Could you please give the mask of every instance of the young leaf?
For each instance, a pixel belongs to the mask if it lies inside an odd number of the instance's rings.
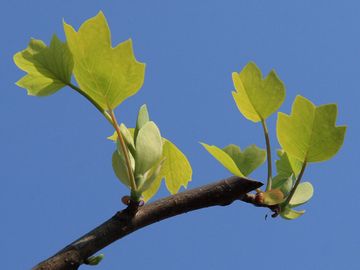
[[[302,163],[298,160],[293,157],[288,155],[285,151],[281,150],[280,149],[277,153],[280,159],[276,161],[277,174],[286,177],[288,177],[293,174],[296,176],[300,173],[302,165]]]
[[[192,169],[189,162],[184,154],[171,142],[163,137],[163,157],[164,161],[159,174],[150,187],[142,194],[144,201],[147,201],[153,197],[157,192],[160,187],[162,178],[163,180],[164,178],[166,186],[168,190],[171,194],[176,194],[183,185],[186,188],[189,181],[191,181],[192,175]]]
[[[299,184],[294,194],[289,203],[290,208],[291,207],[295,207],[303,204],[309,201],[313,195],[314,190],[312,184],[309,182],[304,182]]]
[[[130,178],[129,177],[125,159],[122,151],[115,150],[112,156],[112,165],[114,172],[117,177],[123,184],[129,188],[131,188]],[[133,156],[129,153],[130,160],[131,160],[132,169],[134,172],[135,162]]]
[[[233,159],[232,158],[228,153],[214,145],[208,145],[204,143],[201,143],[204,148],[216,159],[227,169],[233,174],[236,176],[240,177],[244,177],[244,175],[240,170]]]
[[[160,172],[151,185],[147,189],[143,191],[142,195],[144,200],[147,201],[153,197],[157,192],[161,184],[162,179],[165,179],[166,186],[170,193],[173,194],[177,193],[181,186],[187,187],[188,182],[191,181],[192,175],[192,169],[189,162],[186,157],[173,143],[166,139],[162,137],[163,144],[163,148],[161,160],[163,160]],[[142,128],[144,124],[148,123],[149,116],[145,105],[140,108],[138,119],[145,119],[145,121],[141,120],[143,124],[138,126]],[[117,135],[115,131],[112,136],[107,138],[113,141],[117,141]],[[129,131],[133,137],[136,129],[130,128]]]
[[[189,162],[184,154],[177,148],[175,144],[166,139],[162,139],[164,140],[163,157],[161,158],[165,159],[160,172],[158,178],[164,179],[167,188],[170,193],[173,194],[177,193],[182,185],[186,188],[189,181],[191,181],[192,175],[192,169]]]
[[[251,173],[265,162],[266,158],[266,150],[264,150],[260,148],[255,145],[251,145],[247,147],[243,152],[238,146],[231,144],[222,149],[224,150],[223,151],[227,153],[233,160],[241,172],[246,176],[250,174]]]
[[[70,82],[73,66],[73,62],[72,57],[65,42],[63,43],[54,35],[48,48],[43,41],[34,39],[30,40],[28,47],[24,50],[15,54],[14,59],[15,64],[21,69],[28,73],[16,83],[19,86],[26,89],[29,95],[38,96],[46,96],[54,93],[65,86]]]
[[[271,189],[280,189],[283,193],[284,195],[288,195],[290,192],[296,180],[293,174],[292,174],[289,176],[287,176],[279,174],[273,178],[272,183]]]
[[[135,57],[133,52],[131,40],[128,40],[112,48],[111,44],[110,31],[105,17],[103,13],[99,12],[96,16],[84,22],[77,32],[69,25],[64,22],[64,29],[69,47],[74,59],[74,75],[81,89],[105,110],[113,109],[129,97],[135,94],[141,87],[144,80],[145,64],[138,62]]]
[[[139,110],[137,119],[136,126],[134,133],[134,138],[136,141],[137,135],[139,131],[146,123],[150,121],[150,120],[146,104],[145,104],[141,106]]]
[[[126,144],[126,145],[133,156],[135,156],[136,151],[135,147],[134,140],[131,133],[127,127],[122,123],[119,128],[122,135]],[[120,147],[118,144],[118,149],[120,149]]]
[[[282,202],[284,198],[284,194],[282,193],[280,189],[272,189],[265,192],[263,192],[263,203],[269,205],[274,205],[278,204]]]
[[[138,191],[140,195],[150,188],[157,178],[160,173],[162,166],[165,160],[166,159],[162,159],[143,175],[143,179],[142,179],[141,183],[137,183],[138,185]]]
[[[299,211],[289,208],[291,207],[286,206],[280,213],[280,216],[284,218],[285,219],[291,220],[296,219],[303,215],[305,212],[305,210]]]
[[[336,154],[341,147],[343,143],[346,127],[344,126],[335,126],[337,113],[337,108],[336,104],[329,104],[316,107],[313,103],[301,96],[297,96],[292,107],[291,115],[287,115],[283,113],[278,113],[277,128],[277,134],[279,142],[283,149],[290,155],[302,162],[315,162],[324,161],[329,159]]]
[[[271,71],[264,80],[261,72],[254,62],[249,62],[240,73],[234,72],[232,75],[234,86],[237,91],[232,93],[237,106],[240,111],[244,116],[246,118],[254,122],[258,122],[266,119],[273,113],[279,109],[285,98],[285,87],[282,81],[276,75],[275,71]]]
[[[158,163],[162,156],[163,148],[163,144],[159,129],[154,122],[150,121],[143,126],[139,131],[136,141],[135,145],[136,149],[135,162],[135,177],[143,175],[157,163]]]

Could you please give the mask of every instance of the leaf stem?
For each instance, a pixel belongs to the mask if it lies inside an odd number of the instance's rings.
[[[266,122],[263,118],[261,121],[264,133],[266,145],[267,155],[267,163],[268,171],[267,180],[266,191],[270,190],[272,185],[272,164],[271,149],[270,140],[268,130],[266,123]]]
[[[289,204],[301,180],[307,165],[306,159],[303,164],[300,172],[295,183],[295,184],[290,193],[283,204],[285,205]]]
[[[134,174],[132,171],[131,164],[129,156],[128,150],[125,144],[124,139],[120,131],[120,129],[116,118],[113,110],[109,110],[109,113],[108,113],[112,121],[112,124],[115,129],[119,139],[122,152],[123,152],[125,159],[127,168],[128,176],[130,180],[131,190],[132,191],[131,196],[132,198],[137,200],[139,198],[135,198],[135,193],[134,193],[137,189]]]
[[[71,83],[67,83],[68,86],[83,96],[93,104],[98,110],[101,114],[103,114],[106,119],[112,124],[113,122],[108,112],[106,111],[93,99],[85,92],[83,90],[76,86]]]

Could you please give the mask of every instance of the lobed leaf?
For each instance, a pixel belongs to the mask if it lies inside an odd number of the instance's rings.
[[[266,150],[260,148],[255,145],[251,145],[248,147],[243,151],[241,151],[240,147],[239,147],[235,145],[231,144],[222,149],[224,150],[223,151],[227,153],[233,160],[241,172],[246,176],[247,176],[264,163],[266,159]]]
[[[240,73],[234,72],[232,75],[234,86],[236,90],[232,94],[238,108],[244,117],[254,122],[258,122],[264,120],[279,109],[285,98],[285,87],[282,81],[278,77],[274,71],[272,70],[264,80],[261,72],[254,62],[249,62]]]
[[[95,17],[91,18],[83,23],[77,32],[68,24],[64,22],[64,29],[69,48],[74,58],[74,75],[81,89],[105,110],[112,110],[129,97],[135,94],[141,87],[144,80],[145,64],[138,62],[134,56],[131,39],[126,41],[113,48],[111,45],[110,31],[105,17],[103,13],[99,12]]]
[[[31,39],[27,48],[23,51],[19,52],[14,55],[14,62],[19,68],[27,73],[24,77],[19,80],[16,84],[20,87],[27,89],[28,95],[37,96],[45,96],[53,94],[70,83],[73,67],[73,59],[66,43],[61,42],[56,35],[54,35],[48,47],[42,40]]]
[[[287,115],[283,113],[278,113],[277,128],[277,134],[279,142],[283,149],[290,155],[302,162],[316,162],[328,160],[337,153],[343,144],[346,126],[335,126],[337,113],[337,108],[336,104],[329,104],[316,107],[313,103],[301,96],[297,96],[292,107],[291,115]]]
[[[233,159],[231,157],[228,153],[214,145],[208,145],[204,143],[201,143],[204,148],[216,159],[227,169],[233,174],[236,176],[240,177],[244,177],[244,175],[240,170]]]

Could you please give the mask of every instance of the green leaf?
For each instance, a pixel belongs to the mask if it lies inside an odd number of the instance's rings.
[[[129,177],[125,159],[122,151],[115,150],[112,156],[112,165],[114,172],[117,177],[123,184],[129,188],[131,188],[131,181]],[[133,157],[129,151],[130,162],[131,161],[132,170],[134,171],[135,165],[135,161]]]
[[[64,22],[64,29],[69,47],[74,59],[74,75],[81,89],[105,110],[113,109],[129,97],[135,94],[141,87],[144,80],[145,64],[138,62],[134,55],[131,40],[128,40],[112,48],[111,43],[110,31],[105,17],[103,13],[99,12],[96,16],[84,22],[77,32],[69,25]]]
[[[272,189],[265,192],[263,192],[263,203],[267,205],[274,205],[278,204],[282,202],[284,198],[284,194],[282,193],[280,189]]]
[[[171,194],[176,194],[182,186],[186,188],[189,181],[191,181],[192,175],[192,169],[190,164],[185,155],[171,142],[163,137],[164,144],[163,145],[163,157],[164,161],[159,174],[150,187],[142,194],[144,201],[147,201],[153,197],[157,192],[160,187],[162,178],[163,180],[164,178],[166,186],[168,190]]]
[[[135,162],[136,166],[135,167],[135,179],[139,176],[143,175],[157,163],[158,163],[162,156],[163,150],[163,144],[159,129],[154,122],[150,121],[143,126],[139,131],[136,141],[135,145],[136,149]]]
[[[243,174],[243,175],[247,176],[264,163],[266,159],[266,150],[264,150],[260,148],[255,145],[251,145],[248,147],[242,152],[240,148],[235,145],[231,144],[222,149],[224,150],[223,151],[227,153],[233,160],[239,169]]]
[[[280,212],[280,216],[284,218],[285,219],[291,220],[296,219],[303,215],[305,212],[305,210],[299,211],[290,208],[290,207],[286,207]]]
[[[313,103],[301,96],[297,96],[293,104],[291,115],[287,115],[283,113],[278,113],[277,128],[277,134],[279,142],[282,147],[289,155],[294,157],[302,162],[316,162],[328,160],[337,153],[343,144],[346,126],[336,126],[337,108],[336,104],[329,104],[316,107]]]
[[[303,204],[309,201],[313,195],[314,190],[312,184],[309,182],[304,182],[299,184],[294,194],[289,203],[290,207],[295,207]]]
[[[244,177],[244,175],[240,170],[233,159],[232,158],[228,153],[214,145],[208,145],[204,143],[201,143],[204,148],[216,159],[227,169],[233,174],[236,176],[240,177]]]
[[[233,97],[239,110],[244,116],[246,118],[254,122],[258,122],[264,120],[279,109],[285,98],[285,87],[282,81],[278,77],[274,71],[271,71],[264,80],[261,72],[254,62],[249,62],[240,73],[233,72],[232,76],[234,85],[236,92],[233,92]]]
[[[182,186],[186,188],[189,181],[191,181],[192,175],[192,169],[189,162],[184,154],[177,148],[175,144],[166,139],[164,139],[163,157],[165,160],[159,175],[159,177],[165,179],[165,183],[168,190],[171,194],[177,193]]]
[[[134,140],[131,133],[127,127],[122,123],[119,128],[123,138],[126,144],[126,145],[130,151],[133,156],[135,156],[136,151],[134,143]],[[122,149],[121,148],[118,144],[118,149]],[[118,140],[117,142],[119,143]]]
[[[152,198],[158,191],[161,185],[162,179],[163,178],[159,176],[160,174],[159,172],[159,174],[155,179],[151,185],[144,191],[143,190],[142,196],[144,201],[146,202]]]
[[[163,164],[165,160],[166,159],[163,159],[161,160],[149,170],[145,173],[142,180],[144,180],[140,183],[138,183],[138,191],[140,194],[140,195],[150,188],[155,181],[159,175]]]
[[[284,177],[288,177],[292,175],[293,173],[296,177],[300,173],[302,166],[302,162],[301,162],[293,157],[288,155],[285,151],[281,150],[280,149],[277,153],[280,159],[276,161],[277,174],[282,176]]]
[[[136,126],[134,134],[134,138],[136,139],[139,131],[146,123],[150,121],[150,120],[146,104],[145,104],[141,106],[139,110],[137,119]]]
[[[28,73],[16,83],[19,86],[26,89],[29,95],[38,96],[46,96],[54,93],[65,86],[70,82],[73,66],[73,62],[72,57],[66,43],[62,43],[55,34],[52,39],[49,47],[47,47],[43,41],[34,39],[30,40],[28,47],[24,50],[15,54],[14,59],[15,64],[21,69]]]
[[[296,179],[295,179],[293,174],[289,175],[291,176],[278,175],[274,177],[272,181],[272,185],[271,189],[279,189],[284,193],[282,194],[288,195],[290,192]]]

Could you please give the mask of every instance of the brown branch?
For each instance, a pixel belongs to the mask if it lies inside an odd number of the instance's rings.
[[[242,200],[246,202],[256,204],[253,197],[245,194],[258,188],[264,184],[244,178],[235,177],[231,177],[221,181],[186,191],[161,199],[138,208],[129,206],[128,208],[117,213],[111,218],[93,230],[67,246],[63,249],[53,256],[34,267],[33,270],[76,270],[89,257],[115,241],[139,229],[162,220],[191,211],[212,206],[225,206],[230,204],[236,200]]]

